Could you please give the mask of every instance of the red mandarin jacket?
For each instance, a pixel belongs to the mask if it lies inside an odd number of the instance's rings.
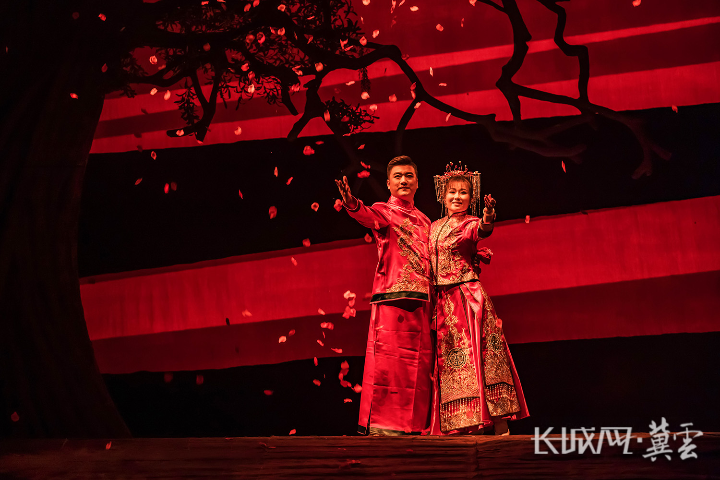
[[[431,223],[427,216],[414,207],[413,203],[391,196],[387,202],[378,202],[369,207],[357,198],[357,208],[351,209],[345,205],[348,214],[365,227],[372,229],[378,250],[379,259],[374,279],[371,303],[378,303],[398,299],[416,299],[429,301],[429,283],[428,238]]]

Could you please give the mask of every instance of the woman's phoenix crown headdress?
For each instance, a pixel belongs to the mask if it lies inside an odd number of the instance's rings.
[[[480,204],[480,172],[471,172],[459,162],[457,166],[452,163],[446,164],[446,170],[444,174],[434,176],[436,195],[437,200],[441,203],[443,217],[445,214],[445,195],[447,183],[450,178],[460,176],[464,177],[472,184],[473,196],[470,202],[470,215],[477,216]]]

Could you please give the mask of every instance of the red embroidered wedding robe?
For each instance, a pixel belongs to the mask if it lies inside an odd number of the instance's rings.
[[[520,383],[502,328],[502,322],[496,315],[492,302],[479,281],[477,272],[473,267],[476,259],[488,264],[491,254],[487,248],[478,248],[478,243],[492,233],[492,224],[484,225],[479,218],[461,213],[433,222],[430,233],[430,251],[431,278],[433,285],[434,325],[437,329],[432,416],[430,435],[476,431],[492,423],[491,416],[518,420],[529,415]]]
[[[371,303],[371,316],[367,343],[358,428],[359,433],[388,435],[417,434],[428,427],[432,386],[432,342],[430,332],[429,273],[427,254],[427,243],[430,220],[411,203],[392,196],[387,202],[378,202],[369,207],[359,201],[355,210],[346,209],[351,216],[364,226],[372,229],[378,250],[379,259],[374,279]]]

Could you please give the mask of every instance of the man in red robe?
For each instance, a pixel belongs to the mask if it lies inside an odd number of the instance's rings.
[[[348,213],[365,227],[372,229],[378,250],[379,259],[374,279],[371,302],[371,316],[367,344],[358,427],[359,433],[374,435],[420,434],[428,426],[432,386],[432,344],[430,325],[428,239],[430,220],[414,206],[414,196],[418,186],[417,167],[408,156],[401,156],[390,160],[387,169],[387,185],[391,195],[388,201],[366,206],[352,195],[346,177],[336,181]]]

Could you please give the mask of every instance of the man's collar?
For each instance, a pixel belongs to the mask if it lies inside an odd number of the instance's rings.
[[[391,196],[387,203],[403,207],[408,209],[412,209],[414,206],[414,202],[404,200],[400,198],[391,195]]]

